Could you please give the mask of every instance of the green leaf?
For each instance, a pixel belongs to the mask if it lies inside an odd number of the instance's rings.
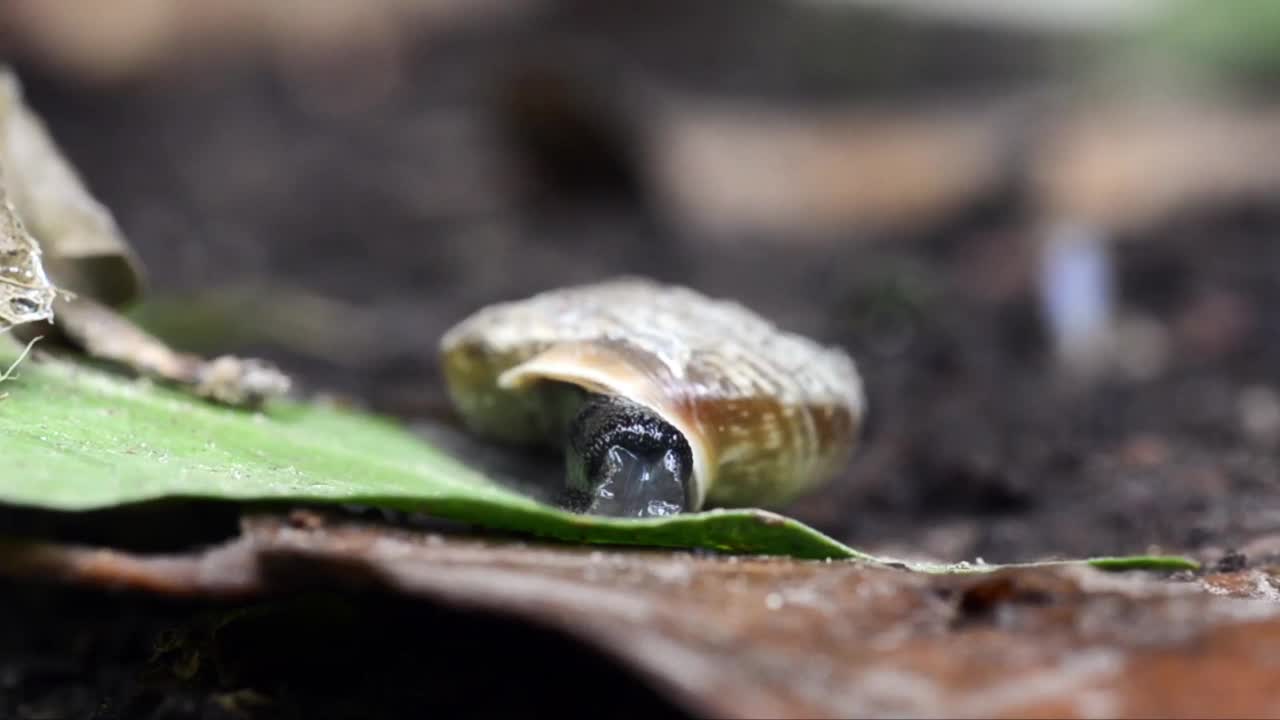
[[[386,420],[332,407],[279,403],[258,414],[204,404],[175,391],[60,360],[24,363],[2,389],[9,395],[0,402],[0,503],[65,511],[80,511],[166,498],[212,499],[249,502],[273,501],[349,503],[420,512],[494,529],[515,531],[575,542],[695,548],[737,553],[777,554],[812,559],[851,559],[868,562],[902,564],[856,551],[794,520],[760,510],[718,510],[653,520],[621,520],[577,515],[560,511],[507,489]],[[996,570],[994,565],[935,566],[909,563],[905,566],[934,573]],[[1195,568],[1189,560],[1129,560],[1130,566]],[[16,353],[0,346],[0,365]],[[1125,561],[1111,559],[1102,562],[1114,566]]]
[[[1201,566],[1191,559],[1179,556],[1140,555],[1134,556],[1097,557],[1080,560],[1050,560],[1034,562],[1001,564],[989,564],[981,561],[973,562],[945,563],[900,561],[884,558],[875,558],[875,562],[929,574],[969,574],[1001,570],[1074,565],[1084,564],[1100,570],[1113,572],[1132,571],[1174,572],[1179,571],[1197,571]]]
[[[1149,40],[1155,47],[1182,61],[1215,70],[1228,77],[1235,76],[1258,79],[1275,78],[1280,69],[1280,2],[1204,2],[1200,0],[1180,0],[1171,5],[1157,20],[1149,31]]]

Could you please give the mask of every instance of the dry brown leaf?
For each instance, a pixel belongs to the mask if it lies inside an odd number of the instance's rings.
[[[1007,571],[979,577],[929,576],[846,563],[802,562],[650,552],[621,552],[469,539],[346,523],[307,513],[288,519],[263,515],[246,522],[242,537],[198,554],[155,556],[49,544],[9,544],[0,553],[0,565],[9,575],[46,577],[174,595],[252,596],[324,581],[339,586],[378,586],[459,607],[501,612],[556,627],[622,660],[694,712],[720,717],[937,716],[1031,717],[1260,716],[1280,711],[1280,678],[1271,649],[1280,641],[1280,602],[1215,595],[1257,597],[1257,577],[1211,576],[1198,584],[1070,569]]]

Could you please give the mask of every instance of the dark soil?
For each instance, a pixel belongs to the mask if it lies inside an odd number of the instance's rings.
[[[680,711],[626,675],[617,663],[550,630],[492,614],[453,610],[381,593],[303,593],[246,604],[170,601],[97,591],[51,592],[45,587],[3,583],[6,610],[0,617],[0,718],[19,720],[75,718],[117,720],[351,719],[434,715],[535,716],[547,708],[574,713],[632,717],[681,716]]]

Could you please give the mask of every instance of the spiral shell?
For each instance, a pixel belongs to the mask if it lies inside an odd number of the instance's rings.
[[[450,330],[441,341],[442,366],[451,398],[473,432],[511,443],[561,445],[564,441],[564,385],[621,397],[652,410],[683,434],[693,452],[693,508],[782,504],[830,478],[846,464],[855,445],[865,406],[862,384],[852,360],[842,352],[783,331],[739,304],[710,298],[688,289],[634,277],[560,290],[482,309]]]

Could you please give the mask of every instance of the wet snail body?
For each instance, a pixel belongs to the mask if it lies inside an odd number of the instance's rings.
[[[826,481],[845,465],[854,448],[864,409],[862,386],[853,362],[842,352],[782,331],[739,304],[710,298],[685,288],[630,278],[564,289],[482,309],[450,330],[441,341],[442,367],[452,400],[472,432],[508,443],[562,448],[566,459],[565,505],[580,512],[631,517],[660,516],[718,506],[777,506]]]
[[[566,487],[564,502],[571,509],[596,514],[639,517],[676,514],[693,506],[696,501],[692,489],[693,457],[687,439],[673,426],[649,409],[617,396],[592,393],[584,398],[581,409],[568,425],[565,435]]]

